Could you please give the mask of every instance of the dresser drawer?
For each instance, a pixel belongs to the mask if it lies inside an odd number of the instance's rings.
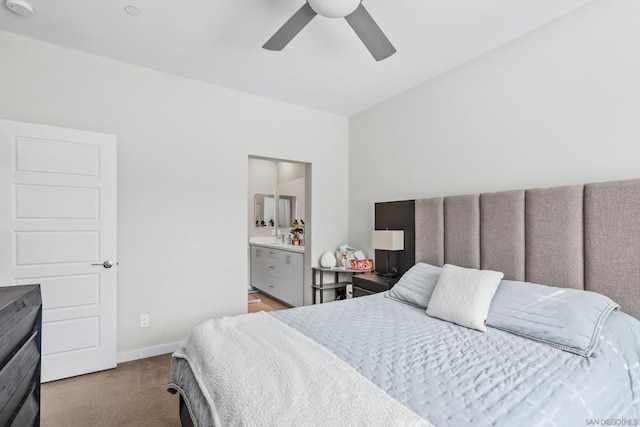
[[[285,258],[285,254],[281,251],[267,250],[264,258],[266,270],[266,287],[262,289],[262,290],[279,299],[283,299],[287,297],[287,290],[286,285],[288,274]]]
[[[0,405],[4,405],[0,409],[0,425],[4,426],[8,425],[9,421],[19,407],[33,382],[33,378],[39,363],[40,355],[36,338],[38,334],[34,333],[19,351],[18,351],[0,371]]]
[[[40,298],[39,293],[36,288],[25,293],[25,289],[21,286],[15,287],[3,287],[3,299],[0,303],[0,368],[6,364],[12,355],[26,340],[33,330],[40,308]],[[21,295],[24,296],[21,298],[13,298]],[[10,301],[3,305],[3,301]]]
[[[31,307],[31,311],[25,313],[23,318],[16,323],[13,328],[8,331],[6,335],[0,338],[0,366],[6,364],[13,354],[26,340],[33,331],[34,327],[39,311],[39,307]]]
[[[275,249],[263,248],[264,251],[266,256],[270,257],[277,260],[283,260],[286,253],[285,251]]]
[[[281,280],[281,278],[273,275],[268,274],[266,280],[266,286],[260,289],[269,294],[277,298],[282,299],[286,296],[286,289],[284,285]]]
[[[32,383],[31,389],[27,398],[23,403],[11,424],[11,427],[19,427],[34,426],[39,413],[39,404],[36,396],[37,390],[37,385]]]
[[[267,274],[278,280],[284,278],[286,274],[286,265],[283,259],[267,256],[265,265],[267,270]]]

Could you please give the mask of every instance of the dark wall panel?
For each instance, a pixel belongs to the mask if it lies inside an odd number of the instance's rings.
[[[404,230],[404,243],[405,249],[402,251],[389,252],[389,261],[390,267],[394,267],[398,269],[398,273],[402,274],[415,264],[415,200],[406,200],[408,201],[385,202],[375,203],[375,230]],[[376,265],[385,266],[387,257],[387,251],[376,250],[375,255]]]

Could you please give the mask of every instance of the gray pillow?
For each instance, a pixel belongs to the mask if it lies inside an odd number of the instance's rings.
[[[385,294],[386,297],[415,306],[421,308],[426,308],[433,292],[441,272],[443,268],[423,263],[417,263],[406,272],[394,286],[394,287]]]
[[[597,346],[604,321],[611,312],[621,307],[606,296],[594,292],[548,286],[526,282],[502,280],[493,298],[488,317],[488,325],[553,347],[585,357],[589,357]]]

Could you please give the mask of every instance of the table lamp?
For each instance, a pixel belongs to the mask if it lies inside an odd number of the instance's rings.
[[[371,235],[372,247],[374,249],[387,251],[386,271],[384,272],[378,271],[376,262],[376,274],[386,277],[397,277],[398,273],[396,268],[390,269],[389,266],[389,251],[397,251],[404,250],[404,230],[373,230]]]

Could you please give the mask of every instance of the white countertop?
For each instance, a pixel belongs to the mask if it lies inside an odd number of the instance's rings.
[[[270,248],[275,249],[285,250],[293,252],[304,253],[305,251],[305,246],[296,246],[286,243],[279,242],[281,240],[274,237],[253,237],[249,239],[249,244],[253,246],[258,246]]]

